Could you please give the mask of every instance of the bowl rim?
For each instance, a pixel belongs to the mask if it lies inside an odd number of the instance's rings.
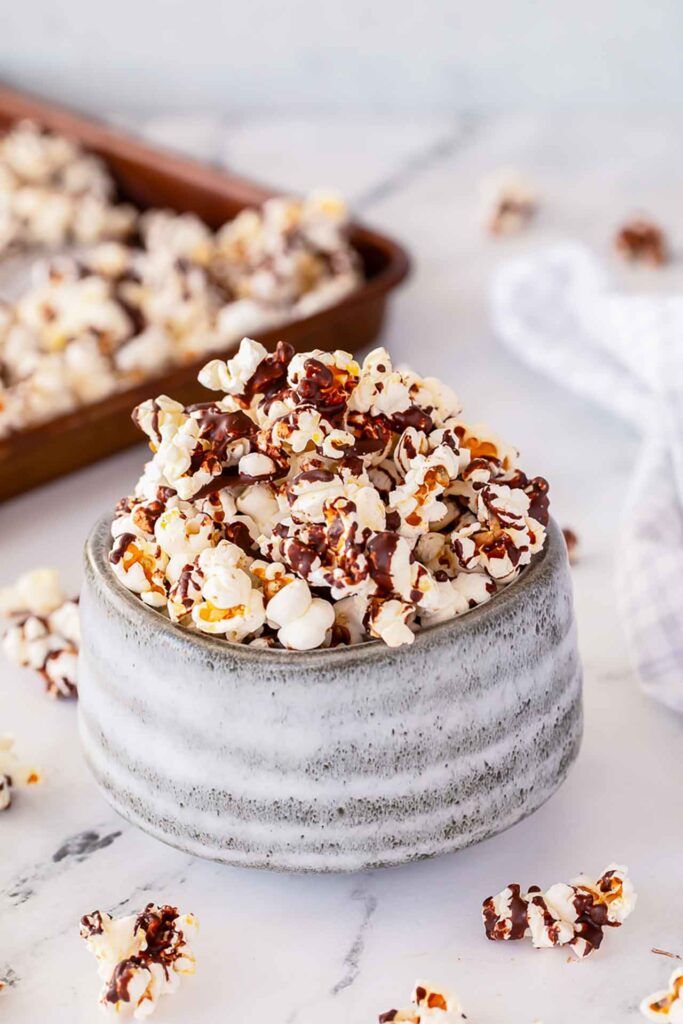
[[[106,513],[98,519],[89,534],[84,547],[85,577],[92,576],[106,594],[107,598],[129,623],[143,620],[164,634],[172,646],[189,646],[202,655],[218,655],[246,663],[258,660],[277,668],[299,666],[303,668],[332,667],[353,661],[371,662],[402,652],[417,651],[435,639],[455,637],[483,620],[494,620],[504,615],[520,594],[540,582],[553,571],[561,558],[566,558],[566,548],[562,532],[554,519],[550,516],[544,548],[535,555],[516,580],[505,587],[489,601],[461,615],[433,625],[422,627],[416,634],[412,644],[392,649],[378,639],[357,644],[305,651],[295,651],[279,648],[257,648],[193,631],[173,622],[158,609],[146,605],[117,579],[108,560],[111,538],[112,513]]]

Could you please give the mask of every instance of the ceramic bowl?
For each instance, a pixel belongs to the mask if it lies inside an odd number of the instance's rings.
[[[108,561],[110,518],[98,523],[87,542],[82,607],[79,719],[86,758],[107,799],[122,816],[162,840],[192,854],[232,864],[292,871],[351,871],[401,863],[465,847],[506,829],[538,808],[561,783],[578,752],[582,729],[581,680],[568,562],[561,531],[551,522],[546,546],[516,582],[488,603],[457,619],[421,631],[412,645],[391,650],[379,642],[305,653],[248,648],[188,632],[143,604],[116,581]]]

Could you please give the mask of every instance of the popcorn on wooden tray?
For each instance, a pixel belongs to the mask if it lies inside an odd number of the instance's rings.
[[[500,588],[514,581],[544,544],[548,513],[548,486],[544,478],[529,479],[516,465],[516,452],[485,428],[466,425],[454,392],[440,381],[394,367],[385,349],[373,350],[360,365],[346,351],[297,353],[281,342],[272,353],[246,337],[232,359],[210,361],[199,374],[200,382],[217,395],[187,408],[165,395],[141,404],[133,418],[149,439],[152,455],[133,493],[119,503],[112,526],[111,570],[125,587],[182,626],[232,641],[302,650],[378,639],[393,647],[412,642],[419,628],[442,622],[489,600]]]
[[[503,169],[485,178],[480,187],[481,199],[481,213],[483,226],[488,233],[495,236],[515,234],[524,229],[536,211],[537,205],[536,191],[525,178],[513,169]]]
[[[602,944],[604,928],[620,926],[633,911],[637,898],[627,868],[611,864],[596,880],[582,875],[568,884],[558,883],[543,893],[538,886],[533,886],[524,894],[518,884],[510,884],[496,896],[487,898],[483,905],[483,918],[487,938],[494,941],[519,939],[529,937],[536,948],[568,945],[577,957],[585,957]]]
[[[126,204],[115,204],[115,187],[113,179],[101,158],[84,152],[78,143],[58,134],[43,130],[31,121],[18,121],[0,140],[0,251],[12,247],[35,246],[57,247],[69,242],[91,243],[106,238],[125,238],[133,231],[137,217],[136,209]]]
[[[232,345],[244,335],[308,316],[339,301],[362,280],[361,262],[348,240],[347,212],[342,201],[332,194],[316,192],[301,200],[279,197],[270,199],[259,209],[246,209],[215,233],[193,214],[154,209],[142,214],[125,204],[113,204],[114,184],[104,163],[68,140],[23,121],[0,138],[0,248],[34,245],[67,250],[34,266],[33,282],[14,303],[0,303],[0,439],[106,398],[144,380]],[[125,244],[135,228],[137,244]]]

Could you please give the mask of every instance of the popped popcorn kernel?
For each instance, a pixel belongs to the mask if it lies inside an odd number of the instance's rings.
[[[48,694],[54,698],[74,697],[77,693],[77,666],[80,643],[80,624],[77,599],[66,598],[62,591],[58,573],[53,569],[36,569],[23,574],[14,584],[0,588],[0,616],[6,620],[2,635],[2,647],[9,660],[20,667],[31,668],[42,676]]]
[[[494,941],[519,939],[530,937],[535,948],[568,945],[577,957],[584,957],[601,946],[604,927],[619,927],[633,911],[637,897],[626,867],[610,864],[598,879],[580,876],[568,884],[558,883],[544,893],[538,886],[533,886],[524,894],[518,884],[510,884],[498,894],[485,900],[483,906],[483,918],[487,938]]]
[[[153,1013],[160,998],[177,990],[182,976],[194,974],[196,961],[190,945],[198,929],[197,919],[191,914],[180,915],[177,907],[149,904],[140,913],[115,919],[100,910],[84,915],[81,921],[80,934],[98,962],[98,974],[104,983],[99,1000],[101,1008],[107,1013],[142,1019]]]

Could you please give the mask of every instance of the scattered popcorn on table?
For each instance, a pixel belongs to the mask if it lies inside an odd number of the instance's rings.
[[[297,353],[281,341],[273,353],[246,337],[233,358],[208,362],[198,379],[217,396],[187,408],[163,395],[135,409],[134,421],[148,437],[152,455],[132,495],[119,502],[112,526],[111,568],[119,581],[145,603],[166,612],[175,623],[231,641],[304,650],[378,639],[392,647],[411,643],[419,627],[442,622],[489,600],[500,588],[514,581],[544,544],[548,513],[548,484],[543,478],[529,479],[516,465],[516,452],[484,428],[465,425],[455,393],[437,380],[393,368],[388,352],[377,348],[359,365],[348,352]]]
[[[379,1024],[389,1024],[389,1022],[408,1022],[408,1024],[455,1024],[467,1019],[457,998],[454,993],[441,990],[430,984],[421,981],[416,983],[411,999],[413,1004],[411,1008],[402,1010],[390,1010],[379,1015]]]
[[[643,217],[638,217],[624,224],[617,234],[615,240],[615,247],[618,253],[628,261],[648,264],[654,267],[658,267],[667,263],[669,259],[669,249],[666,237],[662,229],[655,223]]]
[[[41,777],[34,767],[29,767],[21,762],[14,752],[14,737],[7,735],[0,735],[0,811],[6,810],[11,806],[15,789],[37,784],[41,781]]]
[[[5,617],[7,622],[2,639],[2,646],[8,658],[17,665],[31,668],[40,673],[45,681],[47,693],[54,697],[71,697],[77,694],[77,663],[80,638],[78,599],[67,599],[62,592],[56,570],[38,569],[23,574],[13,585],[0,588],[0,617]]]
[[[531,186],[518,172],[511,170],[502,170],[484,179],[481,185],[481,205],[483,226],[490,235],[507,235],[517,233],[525,227],[535,213],[537,206],[537,194]]]
[[[150,902],[141,913],[116,919],[105,913],[95,911],[81,918],[80,934],[99,963],[98,973],[104,984],[100,997],[100,1005],[106,1012],[143,1019],[153,1013],[160,997],[177,991],[182,976],[195,974],[195,959],[190,946],[199,924],[193,915],[180,915],[177,908],[169,906],[158,907]]]
[[[30,246],[58,247],[68,242],[90,243],[109,238],[124,238],[133,232],[138,213],[131,205],[114,203],[115,185],[102,159],[83,151],[79,144],[60,135],[44,131],[31,121],[20,121],[0,138],[0,251],[13,247]]]
[[[578,957],[585,957],[601,945],[604,927],[619,927],[633,911],[637,898],[627,868],[611,864],[596,881],[582,875],[568,884],[558,883],[544,893],[536,886],[532,886],[527,893],[522,893],[519,884],[511,884],[496,896],[484,900],[483,917],[487,938],[496,941],[530,937],[535,948],[568,945]]]
[[[640,1005],[640,1011],[648,1020],[655,1021],[670,1022],[670,1024],[683,1024],[683,968],[677,968],[671,976],[668,989],[656,992],[644,999]]]

